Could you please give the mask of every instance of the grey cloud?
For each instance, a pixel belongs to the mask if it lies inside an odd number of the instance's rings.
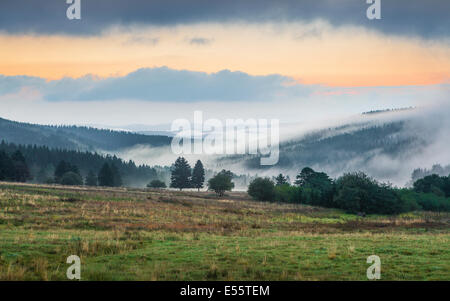
[[[0,95],[15,93],[24,88],[38,91],[46,101],[79,101],[128,99],[158,101],[192,102],[193,101],[263,101],[289,97],[297,97],[309,94],[314,86],[294,84],[291,78],[279,75],[254,76],[241,72],[234,72],[223,70],[216,73],[209,73],[181,70],[176,70],[165,67],[158,68],[144,68],[120,77],[97,78],[92,76],[86,76],[79,78],[64,78],[59,80],[47,81],[41,78],[20,76],[16,77],[0,76]]]
[[[213,40],[211,39],[197,37],[189,40],[189,43],[195,45],[207,45],[211,43],[212,43]]]
[[[125,44],[143,44],[152,45],[156,45],[158,44],[160,40],[159,38],[151,37],[135,36],[137,37],[132,37],[127,40]]]
[[[48,0],[44,1],[28,0],[1,0],[0,5],[0,29],[9,33],[58,33],[80,35],[86,35],[97,34],[112,25],[130,26],[135,25],[170,25],[203,22],[227,22],[240,21],[254,23],[272,21],[303,21],[307,22],[319,19],[324,19],[334,26],[351,25],[362,26],[388,34],[415,35],[427,38],[448,37],[450,32],[450,0],[381,0],[382,20],[369,20],[365,17],[368,6],[365,0],[238,0],[152,0],[148,1],[134,0],[81,0],[82,12],[82,19],[69,21],[65,13],[68,6],[63,0]]]

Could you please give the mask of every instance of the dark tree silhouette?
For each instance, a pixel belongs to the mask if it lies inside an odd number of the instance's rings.
[[[191,179],[192,185],[193,187],[198,189],[199,192],[202,187],[203,189],[203,184],[205,180],[205,171],[202,163],[199,159],[195,164],[192,175],[192,181]]]
[[[83,181],[81,176],[74,172],[70,171],[68,172],[67,172],[61,177],[60,184],[65,185],[83,185]]]
[[[147,185],[147,187],[152,188],[166,188],[166,186],[165,182],[164,182],[160,180],[156,179],[152,181]]]
[[[29,169],[25,159],[21,152],[18,150],[12,154],[11,158],[13,162],[14,168],[14,181],[23,182],[25,182],[31,178]]]
[[[72,172],[76,174],[81,175],[77,166],[65,161],[66,160],[61,160],[58,164],[55,170],[54,174],[55,178],[55,182],[60,183],[61,179],[62,179],[63,175],[69,172]]]
[[[98,176],[98,182],[99,186],[106,186],[113,187],[114,185],[114,176],[113,172],[110,167],[108,163],[104,163],[104,164],[100,170]]]
[[[2,151],[0,151],[0,180],[4,180],[9,181],[13,180],[14,176],[14,164],[12,160],[6,152]]]
[[[111,171],[113,175],[113,186],[118,187],[122,186],[123,184],[121,175],[118,169],[114,163],[111,166]]]
[[[86,177],[85,184],[87,186],[97,186],[98,178],[97,180],[97,176],[91,169]]]
[[[172,169],[171,180],[171,182],[170,187],[175,188],[182,190],[183,188],[187,188],[191,187],[191,170],[190,166],[185,158],[181,157],[179,157],[175,162],[175,163]]]
[[[287,177],[283,176],[284,175],[280,173],[275,179],[277,187],[278,186],[279,186],[283,185],[288,184],[288,180]]]
[[[275,186],[273,182],[268,178],[255,178],[250,184],[248,188],[248,194],[253,198],[256,200],[261,201],[267,201],[269,202],[274,200],[275,194]]]

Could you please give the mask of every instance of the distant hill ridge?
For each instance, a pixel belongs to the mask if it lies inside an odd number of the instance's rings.
[[[169,145],[172,139],[171,137],[158,135],[146,135],[123,131],[118,131],[81,126],[62,126],[42,125],[18,122],[0,118],[0,139],[15,144],[46,146],[52,148],[59,148],[75,150],[92,151],[98,150],[113,151],[134,146],[139,144],[152,146],[155,147]]]
[[[362,115],[367,115],[376,114],[392,112],[407,111],[413,110],[416,108],[412,107],[406,107],[402,108],[387,109],[379,110],[375,110],[364,112],[363,111]]]

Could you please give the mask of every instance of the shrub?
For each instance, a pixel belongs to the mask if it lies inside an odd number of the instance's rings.
[[[284,185],[276,185],[275,188],[275,195],[274,199],[278,202],[297,203],[301,202],[301,195],[302,191],[301,188],[287,184],[282,184]]]
[[[435,195],[431,193],[419,193],[415,191],[408,189],[400,189],[399,193],[401,197],[407,204],[412,204],[416,207],[412,210],[422,209],[427,211],[448,212],[450,211],[450,198],[440,197]]]
[[[260,201],[274,201],[275,195],[275,184],[268,178],[255,178],[250,184],[248,188],[248,194],[254,199]]]
[[[83,185],[83,181],[82,177],[78,174],[74,172],[70,171],[71,172],[66,172],[62,177],[60,181],[60,184],[65,185]]]
[[[343,209],[351,213],[355,213],[362,212],[370,214],[395,214],[407,211],[409,209],[406,202],[400,198],[396,191],[386,184],[381,184],[361,172],[353,173],[345,174],[336,181],[336,193],[333,202],[335,207]]]
[[[427,176],[414,182],[413,187],[414,185],[414,191],[424,193],[430,193],[434,194],[438,196],[443,196],[450,197],[450,177],[441,177],[435,173],[431,175]]]
[[[152,188],[165,188],[167,187],[165,183],[166,182],[160,181],[162,180],[154,179],[156,180],[152,180],[147,186],[147,187]]]
[[[226,190],[227,191],[231,191],[234,187],[234,183],[232,182],[233,174],[229,171],[223,170],[220,172],[208,181],[208,188],[211,190],[215,191],[219,196],[223,196]]]

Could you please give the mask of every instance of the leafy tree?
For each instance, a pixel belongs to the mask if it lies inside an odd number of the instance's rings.
[[[167,187],[165,183],[166,182],[160,181],[162,180],[154,179],[156,180],[152,180],[147,186],[147,187],[152,188],[165,188]]]
[[[248,190],[248,194],[253,198],[256,200],[261,201],[265,201],[269,202],[274,201],[275,193],[275,186],[273,182],[273,181],[268,178],[255,178],[249,185]]]
[[[428,193],[432,193],[439,196],[444,196],[445,194],[444,190],[448,190],[446,188],[447,181],[448,181],[447,177],[440,177],[440,176],[436,174],[431,174],[433,175],[425,176],[425,177],[414,182],[413,186],[415,191],[417,192]]]
[[[180,189],[180,191],[184,188],[189,188],[191,183],[191,168],[187,161],[184,157],[179,157],[175,162],[175,163],[172,169],[171,178],[171,182],[170,187],[176,188]]]
[[[444,178],[444,182],[442,188],[442,189],[444,192],[446,197],[450,197],[450,175]]]
[[[234,183],[232,182],[233,174],[231,171],[223,170],[220,172],[208,181],[208,189],[215,191],[219,196],[223,196],[226,190],[227,191],[231,191],[234,187]]]
[[[296,186],[292,186],[288,184],[284,184],[282,185],[276,185],[275,188],[275,195],[274,200],[278,202],[297,203],[301,202],[301,197],[302,189]]]
[[[67,172],[61,177],[60,184],[65,185],[83,185],[83,181],[81,176],[74,172],[70,171],[68,172]]]
[[[327,207],[331,207],[334,205],[332,203],[334,191],[334,184],[327,174],[323,172],[316,172],[311,168],[305,167],[297,177],[295,182],[298,186],[302,188],[302,194],[301,198],[302,202],[313,205],[323,206]]]
[[[104,163],[104,164],[100,170],[98,176],[98,185],[100,186],[104,186],[113,187],[115,183],[114,180],[114,176],[113,172],[110,167],[108,163]]]
[[[314,176],[315,172],[312,168],[306,167],[304,168],[303,168],[299,175],[297,175],[296,179],[295,184],[299,186],[304,186],[309,183],[312,177]]]
[[[91,169],[86,177],[85,182],[86,187],[87,186],[97,186],[97,184],[98,180],[96,175],[95,174]]]
[[[405,203],[408,204],[408,211],[420,210],[433,211],[441,212],[450,211],[450,198],[446,198],[441,196],[437,196],[431,193],[420,193],[413,190],[404,188],[397,190],[397,192]]]
[[[361,172],[345,174],[336,181],[336,190],[337,192],[334,199],[334,206],[345,210],[352,213],[364,212],[370,214],[396,214],[408,210],[407,205],[403,199],[401,199],[394,189],[385,184],[381,184]]]
[[[280,186],[282,185],[289,184],[288,178],[284,176],[280,173],[275,179],[276,186]]]
[[[202,162],[199,160],[198,160],[195,165],[193,170],[191,182],[193,187],[198,189],[199,192],[202,187],[203,189],[203,184],[205,180],[205,171]]]

